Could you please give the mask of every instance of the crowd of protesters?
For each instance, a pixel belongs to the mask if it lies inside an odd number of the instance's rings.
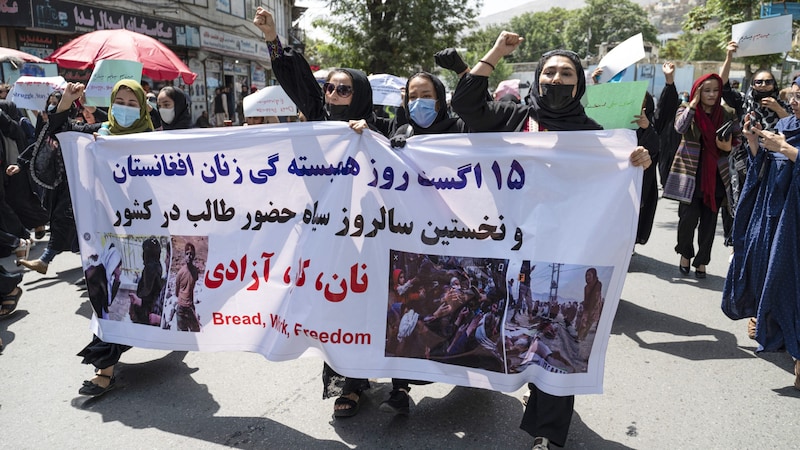
[[[677,274],[705,279],[721,211],[726,245],[731,246],[731,262],[723,296],[723,311],[733,319],[748,319],[749,334],[765,351],[785,349],[796,359],[800,358],[800,333],[793,318],[798,299],[781,291],[791,279],[790,293],[800,282],[795,208],[800,207],[795,164],[800,137],[800,77],[783,91],[769,69],[754,73],[746,90],[738,91],[729,77],[736,42],[730,42],[720,74],[705,74],[695,80],[690,91],[679,94],[675,86],[675,65],[669,61],[661,66],[666,81],[658,101],[648,94],[642,99],[642,112],[630,118],[637,128],[638,145],[630,150],[630,164],[645,169],[636,245],[649,242],[661,185],[664,197],[679,201],[676,235]],[[280,43],[271,13],[259,6],[253,23],[264,33],[275,75],[305,121],[346,121],[355,133],[371,130],[389,138],[394,149],[402,148],[415,135],[448,133],[577,131],[603,129],[586,114],[580,101],[586,90],[586,74],[578,56],[569,50],[553,50],[542,55],[527,97],[520,96],[518,83],[503,83],[489,96],[489,76],[499,61],[521,45],[521,35],[503,31],[483,58],[470,68],[453,48],[435,54],[436,64],[457,74],[459,81],[448,105],[444,84],[437,76],[423,71],[409,76],[401,105],[392,117],[376,116],[369,80],[364,72],[350,68],[333,69],[320,86],[303,55]],[[604,301],[596,268],[587,268],[584,301],[561,303],[531,298],[529,265],[517,279],[506,280],[490,270],[491,261],[470,260],[469,266],[487,269],[464,272],[466,262],[427,255],[400,254],[393,258],[387,310],[386,356],[424,359],[500,372],[521,372],[534,363],[567,373],[575,370],[576,362],[554,344],[562,335],[580,345],[598,322]],[[243,86],[239,103],[234,105],[229,87],[217,88],[211,109],[192,122],[190,98],[177,87],[165,86],[156,94],[134,80],[122,80],[113,89],[110,109],[89,107],[82,100],[84,85],[70,82],[63,92],[54,91],[38,111],[23,112],[5,98],[12,86],[0,85],[0,257],[15,254],[18,267],[45,274],[57,253],[79,249],[66,172],[61,161],[43,172],[30,162],[34,148],[58,148],[57,132],[70,131],[114,135],[230,124],[257,125],[279,121],[274,117],[245,117],[242,99],[256,89]],[[575,397],[550,395],[531,383],[521,427],[534,438],[534,449],[566,444]],[[79,393],[92,396],[102,395],[115,386],[114,366],[129,347],[103,342],[98,336],[79,354],[96,368],[93,378],[84,381]],[[141,243],[150,257],[151,279],[130,299],[139,324],[158,325],[161,314],[151,300],[163,287],[160,262],[162,243],[153,237]],[[363,392],[370,388],[369,380],[342,376],[326,364],[323,369],[324,397],[335,396],[334,417],[357,415]],[[104,299],[119,283],[119,256],[111,245],[86,272],[87,279],[98,277],[106,288],[90,299],[99,318],[108,313]],[[21,296],[22,271],[11,272],[0,266],[0,320],[14,314]],[[410,386],[427,381],[393,379],[390,396],[381,406],[381,410],[408,415]],[[521,322],[531,330],[524,337],[504,336],[504,326],[520,326]],[[186,267],[194,267],[195,245],[186,243]],[[31,248],[37,244],[46,246],[38,259],[29,258]],[[800,365],[797,361],[795,386],[800,390]],[[187,289],[193,289],[196,275],[190,277]]]

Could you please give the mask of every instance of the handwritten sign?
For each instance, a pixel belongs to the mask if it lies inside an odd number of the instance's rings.
[[[342,121],[217,129],[199,129],[102,137],[78,133],[59,133],[71,190],[84,270],[106,260],[119,267],[119,290],[95,289],[95,277],[85,276],[96,315],[92,330],[105,341],[152,348],[210,351],[252,351],[276,361],[317,354],[343,375],[367,378],[392,376],[513,392],[529,380],[553,395],[600,392],[605,350],[630,258],[637,225],[641,171],[627,161],[636,141],[633,131],[445,134],[411,137],[403,152],[392,151],[386,138],[370,131],[357,135]],[[153,298],[154,308],[133,321],[129,305],[144,267],[144,241],[149,241],[148,258],[157,258],[167,287]],[[535,302],[537,313],[523,314],[509,300],[508,279],[519,280],[523,273],[529,294],[512,292],[512,298]],[[479,326],[472,338],[466,340],[453,324],[461,313],[461,321]],[[540,358],[534,350],[534,336],[564,359]]]
[[[593,85],[587,85],[586,94],[583,99],[586,114],[607,129],[635,129],[639,126],[630,122],[635,120],[634,115],[641,114],[644,97],[649,81],[637,81],[635,82],[609,83]]]
[[[373,92],[373,104],[393,106],[399,107],[402,103],[402,98],[401,89],[405,88],[407,79],[388,74],[377,74],[368,76]]]
[[[607,82],[624,69],[645,58],[645,53],[643,39],[643,35],[640,33],[622,42],[604,56],[599,63],[598,67],[602,68],[603,72],[599,80],[602,83]]]
[[[143,64],[137,61],[121,60],[99,60],[96,63],[85,90],[87,105],[93,106],[110,107],[110,97],[114,87],[119,80],[126,79],[131,79],[141,82]]]
[[[297,110],[296,106],[291,100],[281,86],[270,86],[261,89],[245,97],[243,101],[244,117],[286,116],[292,116],[297,114]]]
[[[44,110],[46,106],[47,100],[51,93],[57,90],[63,90],[66,84],[64,78],[60,76],[52,77],[40,77],[22,76],[17,79],[14,84],[12,89],[8,95],[7,99],[13,101],[19,108],[37,111]]]
[[[738,48],[734,56],[738,57],[782,53],[790,50],[792,46],[792,15],[783,15],[777,17],[734,24],[731,29],[732,40],[738,42]]]

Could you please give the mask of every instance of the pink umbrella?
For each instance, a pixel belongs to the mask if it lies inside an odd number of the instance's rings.
[[[97,60],[126,60],[137,61],[143,64],[142,74],[154,80],[173,80],[179,76],[188,84],[192,84],[197,76],[172,51],[159,41],[148,36],[128,30],[120,29],[116,30],[99,30],[82,35],[70,41],[50,55],[45,59],[57,63],[61,68],[84,70],[93,68]]]
[[[17,68],[26,62],[45,63],[49,62],[35,56],[18,50],[2,47],[0,47],[0,62],[9,62]]]

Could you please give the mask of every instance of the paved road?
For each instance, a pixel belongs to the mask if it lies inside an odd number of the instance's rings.
[[[20,310],[13,318],[0,323],[0,336],[6,345],[0,360],[0,447],[12,449],[139,448],[412,448],[416,449],[477,448],[530,448],[532,439],[517,428],[522,414],[521,391],[509,394],[437,384],[414,387],[411,417],[393,417],[377,409],[390,390],[389,380],[381,379],[368,395],[357,418],[335,421],[331,418],[332,400],[321,401],[320,360],[307,359],[281,363],[269,362],[259,355],[243,353],[185,353],[134,349],[124,355],[118,373],[120,388],[92,402],[76,394],[81,381],[92,373],[75,355],[91,337],[88,327],[90,312],[87,294],[74,283],[81,278],[78,255],[58,255],[47,275],[26,273]],[[578,396],[567,449],[693,449],[798,448],[800,444],[800,391],[793,389],[793,360],[785,353],[754,355],[755,342],[747,339],[744,321],[732,322],[719,311],[720,296],[727,268],[728,250],[717,240],[706,281],[679,275],[674,245],[677,210],[675,202],[661,201],[651,243],[636,249],[613,328],[606,366],[605,395]],[[41,254],[42,244],[34,249],[33,256]],[[10,257],[1,262],[9,269]]]

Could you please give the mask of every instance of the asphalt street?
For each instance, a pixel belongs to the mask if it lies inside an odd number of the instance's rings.
[[[523,409],[521,401],[525,388],[511,394],[439,384],[413,387],[411,416],[393,416],[379,411],[378,406],[392,388],[388,379],[379,379],[367,394],[358,417],[333,420],[333,400],[321,400],[321,361],[313,358],[277,363],[250,353],[192,353],[134,349],[125,354],[117,370],[119,388],[91,401],[76,392],[93,371],[74,355],[92,338],[88,327],[91,310],[86,292],[75,283],[83,277],[78,255],[60,254],[45,275],[26,273],[22,285],[24,292],[16,315],[0,323],[0,336],[6,347],[0,355],[0,447],[9,449],[78,448],[152,449],[269,448],[365,448],[398,449],[531,448],[532,438],[518,428]],[[661,199],[651,242],[635,249],[614,324],[606,362],[604,394],[577,397],[567,449],[689,449],[800,448],[800,392],[793,387],[793,361],[786,353],[754,354],[756,343],[747,337],[745,321],[730,321],[720,310],[721,293],[728,264],[729,249],[722,246],[721,225],[705,281],[678,273],[678,255],[674,253],[677,203]],[[32,250],[32,259],[43,252],[44,240]],[[6,269],[15,269],[12,257],[1,260]]]

